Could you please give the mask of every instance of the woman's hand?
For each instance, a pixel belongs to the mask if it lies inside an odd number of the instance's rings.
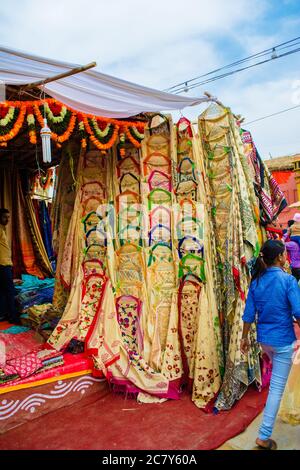
[[[240,344],[240,349],[242,353],[246,355],[249,352],[250,348],[250,342],[248,338],[242,338]]]

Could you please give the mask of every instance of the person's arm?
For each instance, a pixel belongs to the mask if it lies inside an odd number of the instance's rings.
[[[292,313],[296,320],[300,328],[300,289],[296,280],[294,277],[290,276],[289,280],[288,293],[288,297],[290,304],[292,308]]]
[[[244,354],[247,354],[250,348],[249,333],[251,326],[251,325],[255,320],[256,311],[254,298],[252,288],[251,284],[249,290],[248,294],[244,313],[242,318],[244,323],[243,324],[243,330],[242,337],[240,345],[241,352]]]
[[[290,231],[289,228],[285,234],[283,234],[282,239],[285,243],[290,237]]]

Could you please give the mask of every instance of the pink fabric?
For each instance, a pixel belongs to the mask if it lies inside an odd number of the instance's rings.
[[[136,393],[143,392],[145,391],[141,389],[132,384],[129,380],[112,377],[109,372],[106,378],[110,384],[115,386],[115,392]],[[169,382],[169,387],[166,393],[152,391],[150,394],[158,398],[163,398],[177,400],[180,398],[180,393],[179,391],[181,383],[181,379],[176,379]]]
[[[4,371],[7,375],[16,374],[22,379],[27,377],[31,375],[36,371],[42,367],[43,365],[42,361],[40,360],[35,352],[26,355],[13,360],[9,361],[8,362],[4,369]]]
[[[86,357],[85,353],[73,355],[69,353],[63,354],[64,361],[64,365],[59,366],[52,369],[47,370],[39,372],[24,379],[16,379],[8,383],[0,384],[0,389],[4,389],[7,387],[16,386],[21,384],[34,383],[41,380],[45,380],[51,378],[55,376],[58,377],[61,375],[69,374],[75,372],[84,371],[92,368],[91,361]]]
[[[262,356],[261,363],[261,368],[262,382],[261,389],[262,389],[268,386],[270,383],[272,372],[272,362],[269,357],[265,352]]]
[[[31,352],[39,350],[41,347],[41,342],[44,342],[43,338],[39,340],[35,332],[33,331],[27,331],[27,332],[16,334],[8,334],[0,333],[0,340],[5,346],[6,362],[23,356]]]

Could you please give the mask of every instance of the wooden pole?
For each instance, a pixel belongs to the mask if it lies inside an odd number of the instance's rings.
[[[84,66],[81,66],[59,74],[52,77],[25,85],[25,86],[21,87],[21,91],[26,90],[43,85],[47,84],[47,83],[61,79],[87,70],[96,66],[96,62],[92,62]]]

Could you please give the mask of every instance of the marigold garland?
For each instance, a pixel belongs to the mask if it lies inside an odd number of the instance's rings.
[[[120,138],[124,140],[123,135],[137,147],[140,147],[140,143],[144,136],[143,134],[145,126],[145,122],[138,122],[124,121],[81,113],[74,110],[52,98],[47,98],[46,100],[24,101],[7,101],[4,105],[0,105],[0,146],[7,146],[7,142],[15,137],[22,127],[24,120],[26,114],[27,117],[28,132],[30,143],[37,144],[36,119],[41,127],[44,127],[43,114],[44,110],[51,130],[51,137],[55,141],[57,146],[69,139],[74,130],[77,118],[78,124],[78,129],[81,140],[81,144],[83,148],[87,145],[88,136],[100,151],[105,151],[113,146],[120,132]]]
[[[8,141],[14,138],[19,132],[22,127],[26,111],[26,105],[22,104],[19,109],[18,116],[12,127],[9,131],[4,134],[0,135],[0,145],[3,146],[7,146],[7,141]],[[11,124],[11,121],[10,123],[7,124]]]
[[[99,150],[106,150],[112,147],[116,140],[118,135],[119,127],[117,124],[115,126],[111,136],[107,143],[104,144],[100,142],[99,137],[95,137],[94,133],[90,126],[89,121],[87,116],[83,116],[83,120],[85,128],[90,137],[90,139]]]
[[[66,130],[63,134],[59,135],[51,130],[51,138],[56,142],[60,144],[69,139],[74,129],[76,121],[76,113],[72,112],[67,129]],[[35,114],[41,127],[44,127],[44,123],[42,114],[38,105],[39,104],[34,104],[34,106]]]
[[[126,127],[128,126],[125,127],[125,132],[128,139],[134,146],[138,148],[142,146],[141,145],[142,138],[140,138],[141,134],[139,133],[138,132],[136,128],[134,129],[135,126]],[[135,130],[136,132],[133,131]]]
[[[31,144],[36,144],[37,142],[36,130],[35,123],[35,118],[33,112],[33,108],[31,107],[27,107],[27,119],[29,139]]]

